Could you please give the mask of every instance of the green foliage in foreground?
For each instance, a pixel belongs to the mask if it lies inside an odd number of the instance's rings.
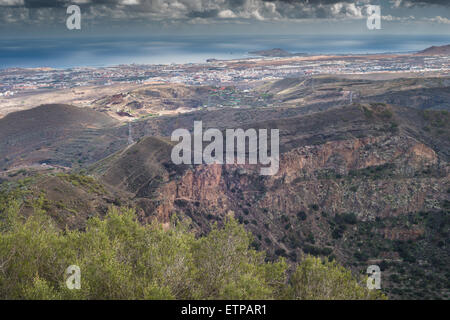
[[[164,230],[160,224],[140,225],[132,210],[111,208],[105,219],[91,218],[85,231],[60,230],[42,209],[35,209],[35,213],[25,219],[18,214],[19,206],[15,201],[0,211],[0,299],[369,299],[384,298],[381,294],[362,288],[347,270],[333,262],[324,262],[317,258],[307,257],[297,268],[288,280],[288,267],[284,259],[273,263],[265,261],[265,254],[251,249],[250,244],[253,237],[233,219],[228,219],[223,228],[214,227],[207,236],[196,238],[185,224],[173,222],[170,230]],[[65,285],[64,272],[69,265],[78,265],[81,270],[81,290],[68,290]]]

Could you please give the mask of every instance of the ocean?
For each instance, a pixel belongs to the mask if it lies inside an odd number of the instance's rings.
[[[44,39],[0,39],[0,68],[23,67],[41,67],[68,68],[80,66],[91,66],[96,67],[135,63],[140,64],[194,63],[205,62],[208,58],[225,59],[233,59],[249,57],[249,51],[279,48],[292,52],[298,52],[310,54],[339,54],[356,53],[360,54],[379,53],[404,53],[421,50],[432,45],[439,45],[450,44],[450,35],[389,36],[373,35],[369,36],[333,35],[320,36],[302,35],[256,35],[222,36],[159,36],[137,37],[93,37],[64,39],[60,38]]]

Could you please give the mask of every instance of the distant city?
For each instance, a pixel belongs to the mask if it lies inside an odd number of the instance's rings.
[[[117,83],[140,83],[153,82],[180,83],[190,85],[231,85],[244,88],[259,81],[282,79],[288,77],[296,77],[321,74],[355,74],[384,72],[411,72],[420,73],[437,71],[446,74],[450,69],[450,56],[446,55],[434,56],[424,56],[411,54],[397,55],[358,55],[322,56],[279,58],[254,58],[230,60],[223,60],[209,59],[204,63],[192,64],[144,65],[136,64],[105,67],[80,67],[65,69],[43,68],[12,68],[0,70],[0,96],[6,97],[38,90],[63,89],[86,86],[105,86]]]

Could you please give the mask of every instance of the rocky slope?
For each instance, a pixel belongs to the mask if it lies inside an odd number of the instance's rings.
[[[437,283],[446,278],[446,265],[432,263],[438,255],[444,261],[449,261],[448,232],[449,183],[448,148],[441,136],[448,137],[448,114],[437,111],[438,116],[447,119],[440,133],[422,130],[420,117],[424,123],[435,117],[417,110],[392,107],[383,104],[353,105],[301,117],[255,123],[246,127],[261,128],[280,128],[280,169],[275,176],[261,176],[257,165],[216,165],[176,166],[171,163],[170,152],[173,144],[165,138],[148,137],[94,166],[92,170],[105,185],[129,192],[131,202],[138,207],[143,221],[154,219],[167,223],[173,215],[189,218],[200,233],[207,231],[211,221],[220,221],[227,215],[232,214],[256,235],[254,247],[267,249],[273,257],[284,256],[296,262],[304,253],[331,256],[358,271],[363,271],[372,262],[384,265],[386,276],[386,290],[394,297],[443,297],[449,294],[448,287],[438,288]],[[431,268],[427,275],[433,279],[427,288],[412,292],[416,285],[399,280],[396,275],[400,269],[404,273],[417,272],[417,260]],[[418,119],[411,123],[411,117]],[[437,227],[434,219],[440,221]]]
[[[450,260],[449,233],[449,201],[450,117],[447,111],[411,109],[378,102],[371,103],[338,104],[324,108],[285,105],[278,108],[259,108],[206,111],[143,120],[132,124],[133,143],[127,147],[129,128],[98,112],[65,106],[49,106],[11,115],[17,129],[7,122],[0,129],[6,171],[1,172],[2,194],[17,189],[25,200],[40,199],[61,227],[82,228],[89,217],[104,214],[108,205],[123,205],[136,207],[142,223],[157,219],[169,226],[170,219],[175,216],[190,220],[198,233],[207,233],[212,222],[221,223],[226,215],[233,215],[255,235],[253,247],[267,249],[272,260],[282,255],[294,264],[306,253],[334,258],[357,272],[364,272],[369,264],[379,264],[383,271],[383,288],[393,298],[449,298],[448,267]],[[204,128],[260,128],[280,130],[280,168],[275,176],[260,176],[258,165],[173,165],[170,155],[173,144],[168,137],[175,128],[192,129],[194,120],[203,120]],[[29,166],[43,162],[71,166],[72,170],[55,166]],[[88,172],[72,172],[81,166],[88,167]],[[33,209],[24,205],[24,214]],[[86,163],[77,162],[84,157]],[[290,81],[288,87],[296,86]]]
[[[0,154],[4,156],[0,158],[0,167],[5,171],[17,167],[44,164],[51,164],[68,167],[78,166],[84,162],[97,161],[109,154],[106,150],[117,140],[109,131],[116,126],[118,122],[105,114],[86,108],[79,108],[68,105],[49,104],[51,105],[42,105],[32,109],[9,114],[0,120]]]

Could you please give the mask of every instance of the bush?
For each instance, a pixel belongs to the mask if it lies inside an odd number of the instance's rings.
[[[303,211],[301,211],[297,213],[297,217],[301,220],[303,221],[306,220],[307,216],[305,212]]]
[[[341,214],[336,214],[334,218],[336,224],[356,224],[357,222],[357,216],[353,213],[345,213]]]
[[[332,252],[332,248],[327,247],[323,247],[323,248],[310,245],[306,245],[303,249],[304,252],[315,256],[321,255],[326,256],[330,255]]]
[[[17,208],[12,207],[7,219],[2,219],[0,239],[0,299],[224,299],[271,299],[279,295],[279,285],[285,281],[286,262],[282,261],[271,263],[264,262],[264,253],[251,249],[251,237],[236,220],[228,219],[221,230],[215,225],[207,236],[196,239],[194,234],[188,230],[188,226],[174,221],[170,230],[164,230],[160,224],[140,225],[132,209],[111,209],[105,219],[93,218],[88,220],[86,231],[60,231],[45,212],[39,210],[24,221],[17,216]],[[81,290],[67,290],[64,281],[64,272],[69,265],[78,265],[81,270]]]
[[[332,234],[332,238],[334,239],[338,239],[342,238],[343,235],[346,229],[346,226],[344,225],[339,225],[333,229]]]
[[[334,261],[324,260],[311,256],[307,256],[297,267],[290,280],[290,288],[289,297],[292,299],[303,300],[322,299],[343,299],[347,300],[366,299],[386,299],[386,297],[377,290],[368,290],[359,283],[365,283],[364,279],[357,279],[353,277],[350,271],[339,265]]]
[[[62,230],[57,228],[50,216],[36,205],[34,213],[25,218],[19,215],[20,204],[16,201],[11,201],[3,206],[0,222],[0,299],[244,299],[327,299],[380,298],[374,293],[369,293],[352,278],[350,272],[333,263],[308,258],[300,264],[289,282],[286,263],[283,259],[273,262],[267,262],[265,253],[257,251],[251,247],[259,247],[259,243],[234,219],[228,218],[221,229],[214,223],[209,234],[197,238],[187,224],[172,218],[169,229],[156,222],[141,226],[132,209],[111,207],[105,219],[92,218],[87,221],[85,230]],[[64,276],[66,268],[71,265],[78,265],[81,271],[81,290],[70,290],[66,288]],[[285,251],[278,250],[279,254],[286,255]],[[340,291],[336,289],[339,280]]]

